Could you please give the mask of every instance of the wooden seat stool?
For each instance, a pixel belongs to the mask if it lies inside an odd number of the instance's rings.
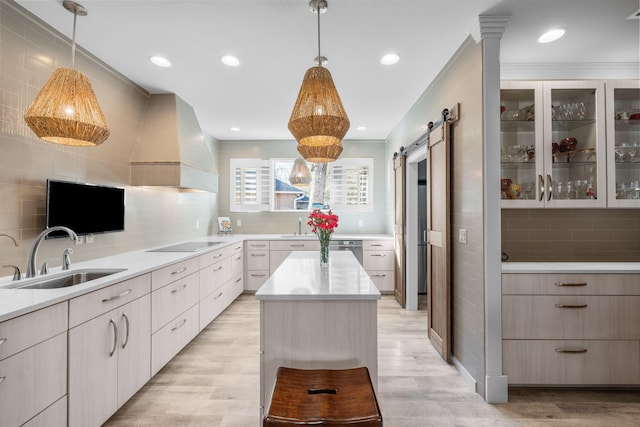
[[[263,427],[287,427],[308,425],[334,427],[346,426],[369,427],[380,427],[384,424],[367,367],[342,370],[316,369],[308,370],[279,367],[269,410],[263,421]]]

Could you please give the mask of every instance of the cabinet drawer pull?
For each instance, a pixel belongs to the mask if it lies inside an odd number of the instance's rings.
[[[217,299],[223,295],[223,294],[222,290],[218,295],[214,297],[214,300]]]
[[[381,244],[370,244],[370,246],[380,247],[384,245]]]
[[[179,292],[183,290],[187,287],[187,285],[185,282],[183,285],[176,289],[173,289],[171,292],[171,294],[174,294]]]
[[[387,255],[385,254],[370,254],[370,256],[375,257],[384,257]]]
[[[261,254],[251,254],[251,256],[256,257],[263,257],[267,255],[263,253]]]
[[[266,244],[252,244],[249,246],[254,247],[266,247]]]
[[[237,250],[235,251],[240,250],[242,249],[242,246],[238,246],[240,247],[235,247],[234,250]]]
[[[6,378],[6,376],[0,376],[0,385]]]
[[[386,277],[386,274],[374,274],[371,276],[376,277]]]
[[[237,256],[239,257],[233,260],[235,261],[240,261],[242,258],[242,256]]]
[[[126,296],[130,293],[131,293],[132,289],[129,289],[125,291],[117,295],[116,295],[102,299],[102,303],[104,303],[112,301]]]
[[[555,348],[555,352],[559,353],[578,354],[586,353],[589,350],[585,349],[561,349],[557,348],[556,350]]]
[[[291,244],[288,246],[293,247],[303,247],[306,245],[302,244]]]
[[[587,286],[587,284],[586,282],[582,283],[571,283],[557,282],[556,281],[555,286],[562,287],[574,287]]]
[[[589,305],[585,304],[579,304],[575,305],[569,304],[555,304],[555,307],[560,308],[565,308],[574,309],[585,308]]]
[[[7,338],[0,338],[0,346],[4,344],[7,340]]]
[[[122,317],[125,321],[126,328],[126,332],[124,341],[121,346],[122,349],[126,349],[125,348],[128,343],[129,338],[130,328],[129,318],[125,312],[124,314],[123,312]]]
[[[117,326],[116,322],[112,319],[110,319],[109,323],[112,327],[113,333],[113,346],[110,352],[109,353],[109,357],[113,356],[116,350],[117,346],[117,334],[118,336]]]
[[[171,275],[174,275],[182,273],[186,271],[187,270],[187,266],[184,267],[178,270],[171,272]]]
[[[219,267],[214,269],[213,271],[216,272],[220,271],[223,267],[222,265],[220,266]]]
[[[540,190],[539,201],[542,201],[544,197],[545,192],[544,179],[541,173],[538,176],[540,183]]]
[[[237,283],[239,282],[242,281],[242,277],[240,277],[234,282]]]
[[[172,329],[171,327],[171,332],[175,331],[180,328],[186,324],[187,320],[188,319],[184,318],[179,325],[175,326]]]
[[[266,273],[259,273],[261,274],[255,273],[254,273],[249,274],[253,277],[265,277],[266,275]]]
[[[553,182],[550,174],[547,174],[547,188],[548,186],[547,195],[547,201],[549,201],[552,199],[553,195]]]
[[[216,255],[213,255],[213,258],[216,259],[221,257],[225,254],[222,253],[220,253]]]

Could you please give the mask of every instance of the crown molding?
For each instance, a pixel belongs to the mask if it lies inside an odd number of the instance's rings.
[[[637,79],[640,74],[640,64],[636,62],[629,63],[501,63],[500,70],[502,80],[563,80],[586,79]]]
[[[512,16],[496,16],[480,15],[474,25],[470,32],[470,34],[477,43],[485,39],[501,39],[504,32]]]

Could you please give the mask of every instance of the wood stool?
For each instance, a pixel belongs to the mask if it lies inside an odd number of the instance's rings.
[[[362,427],[383,427],[382,417],[368,371],[366,367],[342,370],[315,369],[307,370],[279,367],[269,410],[263,421],[263,427],[286,427],[310,425],[336,427],[348,425]]]

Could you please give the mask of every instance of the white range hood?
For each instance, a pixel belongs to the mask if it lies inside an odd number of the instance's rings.
[[[131,186],[164,186],[217,192],[218,188],[217,168],[209,145],[200,127],[193,108],[175,94],[151,94],[148,100],[140,129],[140,135],[134,146],[131,161]]]

